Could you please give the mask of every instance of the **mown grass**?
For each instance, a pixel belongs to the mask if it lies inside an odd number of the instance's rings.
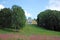
[[[60,36],[60,32],[48,30],[41,28],[35,25],[34,25],[30,24],[32,25],[27,25],[24,27],[22,28],[24,29],[20,29],[19,32],[15,32],[10,30],[1,30],[0,28],[0,34],[9,34],[13,33],[13,34],[17,33],[23,35],[53,35]]]
[[[48,30],[41,28],[36,25],[27,25],[22,29],[21,29],[20,33],[26,35],[40,35],[38,34],[43,35],[53,35],[60,36],[60,32]]]

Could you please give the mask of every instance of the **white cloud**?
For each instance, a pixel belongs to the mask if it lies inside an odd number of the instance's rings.
[[[25,13],[26,17],[31,17],[31,14],[29,13],[25,10]]]
[[[60,12],[60,0],[49,0],[49,3],[47,7],[45,8],[49,9],[54,10],[59,10]]]
[[[4,7],[1,3],[0,5],[0,9],[3,9]]]

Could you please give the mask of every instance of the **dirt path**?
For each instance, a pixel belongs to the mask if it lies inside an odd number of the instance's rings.
[[[60,40],[60,36],[53,36],[41,35],[32,35],[28,36],[17,34],[0,34],[0,40],[20,40],[18,39],[25,40]]]

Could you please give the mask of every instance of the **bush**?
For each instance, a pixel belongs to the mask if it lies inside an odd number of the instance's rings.
[[[38,14],[37,18],[37,22],[38,26],[42,26],[41,27],[53,30],[57,30],[60,31],[60,11],[52,10],[46,10],[44,11],[39,14]]]

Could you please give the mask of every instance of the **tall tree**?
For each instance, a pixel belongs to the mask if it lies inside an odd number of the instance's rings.
[[[12,22],[15,26],[15,28],[19,28],[18,29],[24,26],[25,24],[26,19],[24,10],[19,6],[15,5],[13,5],[12,8],[13,13],[12,16],[12,20],[13,18]]]
[[[5,8],[1,10],[0,13],[0,27],[6,28],[4,27],[10,27],[11,25],[11,13],[12,13],[11,9],[7,8]]]
[[[52,10],[46,10],[44,11],[39,13],[41,14],[38,14],[37,19],[37,21],[38,25],[48,29],[57,30],[59,30],[60,31],[59,27],[60,29],[60,14],[59,16],[60,12],[60,11]]]

